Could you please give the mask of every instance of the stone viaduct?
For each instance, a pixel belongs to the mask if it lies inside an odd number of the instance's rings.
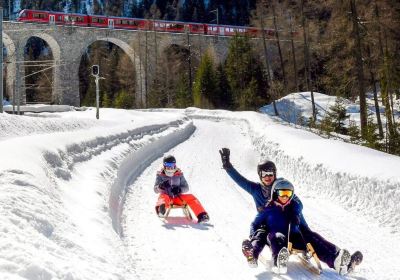
[[[53,57],[52,103],[80,106],[79,87],[79,67],[82,57],[90,45],[97,41],[108,41],[120,47],[130,58],[135,68],[136,76],[136,96],[137,106],[141,107],[145,102],[146,94],[145,75],[151,75],[151,71],[144,71],[144,64],[155,63],[154,46],[152,51],[148,51],[147,62],[143,61],[147,42],[156,42],[156,50],[160,55],[164,49],[174,44],[190,49],[195,54],[199,55],[207,49],[211,49],[216,60],[221,60],[226,57],[229,38],[195,34],[129,30],[107,29],[100,28],[53,25],[16,22],[3,22],[3,44],[7,51],[4,63],[7,67],[6,90],[11,98],[14,84],[17,80],[15,92],[19,92],[21,105],[26,103],[25,85],[24,50],[30,37],[38,37],[45,41],[51,49]]]

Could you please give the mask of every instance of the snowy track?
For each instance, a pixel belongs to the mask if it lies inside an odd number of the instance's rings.
[[[325,266],[322,276],[317,277],[304,269],[295,259],[291,260],[288,274],[281,277],[272,274],[262,265],[256,269],[249,269],[241,253],[240,243],[248,236],[249,225],[255,214],[254,202],[250,196],[235,185],[221,167],[218,150],[224,146],[232,149],[231,161],[240,172],[252,180],[258,180],[255,167],[261,156],[268,157],[277,163],[280,176],[286,177],[294,183],[304,205],[304,213],[311,228],[339,246],[362,251],[365,257],[363,263],[349,279],[400,279],[400,203],[400,158],[346,143],[324,139],[300,129],[294,129],[268,116],[251,112],[190,109],[121,110],[102,109],[101,120],[94,120],[94,110],[19,117],[0,113],[0,280],[11,280],[74,280],[189,279],[344,279]],[[155,173],[160,168],[162,155],[170,150],[177,158],[191,187],[191,192],[198,197],[211,216],[210,224],[204,225],[189,223],[183,217],[180,210],[173,211],[167,223],[157,218],[153,209],[157,196],[153,191]],[[269,249],[263,253],[269,258]]]
[[[156,171],[160,168],[161,158],[153,162],[129,188],[123,214],[123,235],[128,252],[131,256],[136,277],[143,280],[168,278],[181,279],[224,279],[311,279],[318,278],[306,270],[292,256],[287,275],[280,277],[273,275],[261,265],[256,269],[250,269],[242,256],[240,246],[242,240],[247,237],[249,225],[255,214],[254,204],[249,195],[239,189],[220,167],[219,148],[228,146],[232,151],[232,162],[243,174],[252,179],[256,179],[255,167],[259,159],[259,155],[252,147],[245,124],[240,122],[232,123],[197,120],[193,122],[197,128],[190,139],[174,148],[169,152],[175,155],[191,187],[191,192],[197,196],[210,214],[211,219],[209,225],[199,225],[188,222],[183,218],[180,210],[174,210],[171,215],[177,215],[165,222],[157,218],[153,209],[158,196],[152,191]],[[349,279],[399,279],[400,268],[388,267],[385,257],[379,252],[383,248],[389,252],[391,244],[385,244],[385,240],[393,240],[393,235],[380,229],[355,213],[348,212],[337,205],[308,194],[299,194],[305,205],[305,214],[311,227],[339,246],[348,248],[351,252],[358,249],[365,253],[365,261]],[[325,265],[324,272],[318,279],[343,279]],[[399,260],[399,253],[391,251],[395,260]],[[269,259],[269,250],[265,249],[264,253]]]

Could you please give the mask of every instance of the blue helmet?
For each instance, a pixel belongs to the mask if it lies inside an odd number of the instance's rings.
[[[289,181],[283,178],[277,178],[272,185],[271,195],[271,199],[272,201],[276,201],[278,197],[279,196],[286,195],[290,198],[286,204],[288,204],[292,199],[294,195],[294,188],[293,184]]]

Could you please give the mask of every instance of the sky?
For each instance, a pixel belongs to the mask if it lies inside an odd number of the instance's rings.
[[[299,262],[295,256],[290,257],[287,275],[277,276],[269,271],[270,253],[268,247],[262,252],[264,261],[255,269],[249,268],[241,252],[241,241],[248,237],[250,224],[256,214],[255,206],[251,197],[234,183],[222,168],[218,151],[223,147],[231,148],[231,163],[248,179],[257,181],[256,166],[259,160],[266,158],[274,161],[278,168],[278,175],[291,181],[304,206],[303,214],[311,228],[339,247],[353,252],[359,249],[364,255],[364,261],[353,274],[342,277],[324,264],[320,279],[400,279],[400,205],[400,158],[395,156],[336,140],[326,139],[264,113],[215,110],[201,110],[196,108],[132,110],[100,109],[100,119],[96,121],[94,108],[79,111],[64,107],[61,112],[27,113],[23,116],[0,114],[0,279],[63,279],[67,280],[100,279],[188,279],[265,279],[316,279]],[[186,219],[180,209],[174,209],[167,220],[157,218],[154,209],[157,197],[153,190],[156,172],[160,169],[163,155],[174,154],[190,186],[190,192],[196,196],[210,215],[210,223],[200,224]]]

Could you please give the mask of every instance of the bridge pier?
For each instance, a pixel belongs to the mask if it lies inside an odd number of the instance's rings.
[[[55,104],[65,104],[73,106],[80,106],[79,81],[79,67],[80,61],[76,59],[72,59],[65,58],[61,62],[56,69],[55,74],[59,75],[63,79],[59,79],[59,85],[53,84],[56,89],[54,97],[56,97]]]

